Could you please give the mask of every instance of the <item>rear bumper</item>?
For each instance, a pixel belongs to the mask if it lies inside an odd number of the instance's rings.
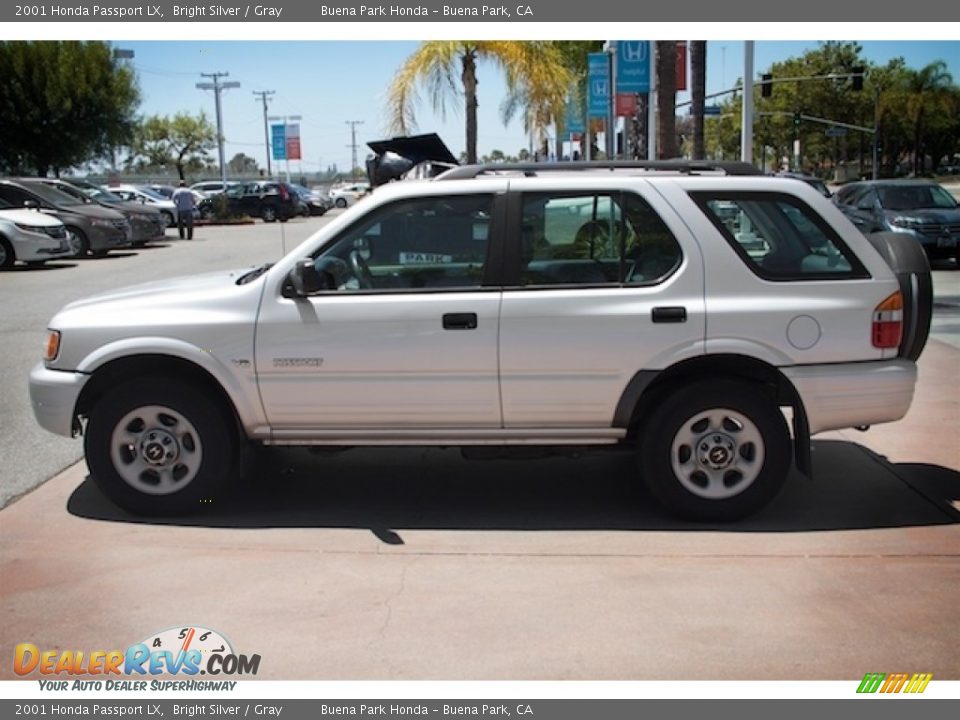
[[[34,415],[40,425],[50,432],[68,437],[73,437],[73,424],[78,397],[90,376],[85,374],[70,372],[50,370],[40,363],[31,370],[29,381],[29,392]]]
[[[799,366],[783,368],[782,372],[793,384],[804,404],[811,434],[831,430],[897,421],[905,416],[912,402],[917,376],[917,367],[911,360],[895,360],[859,363]]]

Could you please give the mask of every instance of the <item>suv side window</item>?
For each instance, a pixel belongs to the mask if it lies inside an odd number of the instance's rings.
[[[659,281],[671,273],[679,264],[682,256],[678,243],[656,212],[639,196],[628,193],[525,193],[522,200],[520,285],[527,286],[645,284]]]
[[[381,290],[467,289],[481,287],[487,259],[493,199],[491,195],[459,195],[408,199],[385,206],[369,214],[346,232],[315,259],[317,270],[333,276],[333,283],[339,292]]]
[[[757,275],[765,279],[778,281],[841,278],[865,278],[870,276],[855,256],[834,231],[801,201],[792,196],[775,193],[724,193],[699,192],[690,194],[737,253]]]

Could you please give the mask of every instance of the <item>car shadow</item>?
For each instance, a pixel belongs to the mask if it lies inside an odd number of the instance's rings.
[[[319,455],[303,449],[266,449],[260,452],[251,472],[225,500],[207,505],[197,514],[172,518],[137,518],[111,505],[89,477],[72,493],[66,508],[77,517],[118,522],[226,528],[368,528],[385,543],[402,544],[399,532],[405,529],[486,530],[566,530],[795,532],[944,525],[960,522],[954,503],[960,499],[960,472],[932,465],[892,464],[863,447],[850,442],[818,441],[815,445],[815,480],[793,473],[779,497],[759,514],[738,523],[695,523],[675,519],[664,512],[638,481],[632,453],[589,452],[578,458],[553,457],[536,460],[464,460],[456,449],[371,448]]]
[[[46,262],[41,265],[16,265],[6,268],[0,268],[0,272],[14,273],[40,272],[67,269],[77,267],[76,262]]]

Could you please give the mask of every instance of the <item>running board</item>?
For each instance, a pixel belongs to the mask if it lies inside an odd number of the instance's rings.
[[[567,445],[593,445],[614,444],[625,438],[626,430],[622,428],[545,428],[506,429],[492,428],[487,429],[462,430],[452,435],[448,429],[388,429],[284,430],[274,431],[269,438],[262,441],[267,445],[332,445],[387,446],[415,445],[424,446],[505,445],[533,445],[544,446]]]

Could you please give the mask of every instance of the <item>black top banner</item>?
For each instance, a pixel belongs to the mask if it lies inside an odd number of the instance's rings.
[[[803,2],[760,0],[688,0],[684,3],[648,2],[625,2],[621,0],[538,0],[510,1],[503,4],[430,0],[416,2],[364,3],[341,0],[268,0],[262,4],[223,0],[211,3],[172,2],[168,0],[41,0],[28,2],[4,5],[0,9],[0,22],[420,22],[512,23],[517,22],[759,22],[928,22],[947,23],[960,19],[960,3],[945,3],[940,0],[914,0],[908,5],[881,0],[875,0],[867,7],[861,3],[837,3],[833,0],[807,0]],[[957,36],[957,29],[942,25],[944,35],[935,39],[951,39]]]

